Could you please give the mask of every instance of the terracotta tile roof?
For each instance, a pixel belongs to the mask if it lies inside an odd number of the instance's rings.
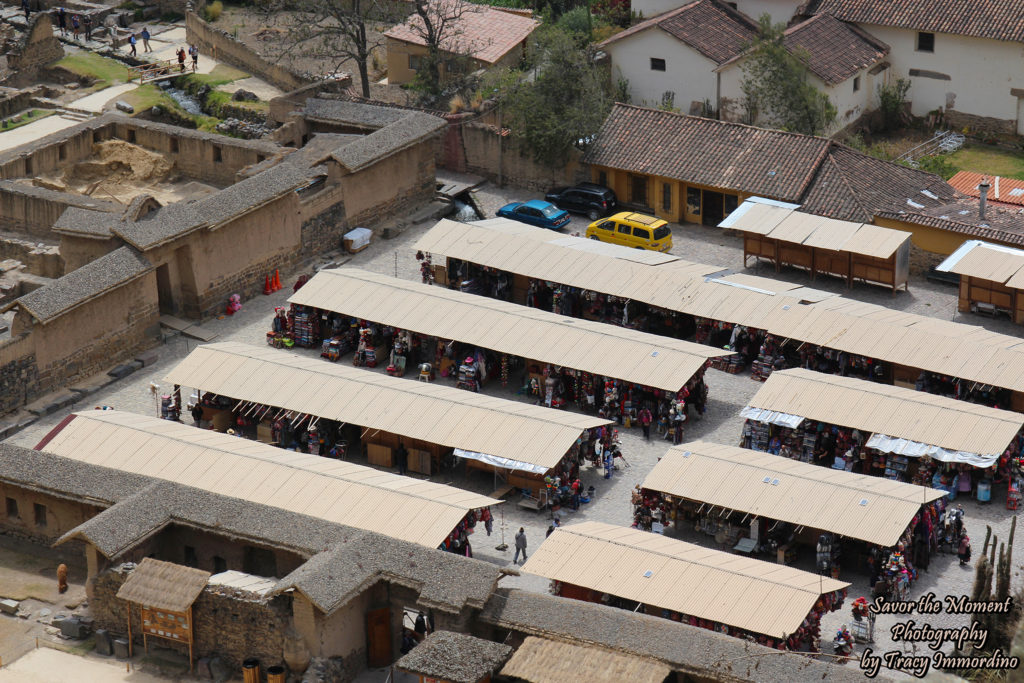
[[[720,65],[742,52],[758,33],[758,25],[744,14],[714,0],[697,0],[677,9],[653,17],[611,37],[600,44],[604,47],[651,28],[658,27]]]
[[[889,46],[876,39],[857,27],[838,20],[827,14],[819,14],[786,30],[784,34],[784,43],[790,51],[799,50],[806,54],[808,69],[828,84],[835,85],[848,79],[862,69],[877,64],[889,51]]]
[[[1024,42],[1024,0],[818,0],[815,6],[808,7],[813,13],[828,13],[844,21],[897,27],[906,29],[972,36],[1000,40]]]
[[[940,206],[921,209],[909,208],[903,211],[881,212],[879,216],[909,223],[933,227],[963,234],[967,236],[1018,246],[1024,245],[1024,208],[988,205],[985,220],[979,219],[979,201],[968,198],[964,198]]]
[[[539,25],[539,21],[517,14],[486,6],[466,3],[461,0],[432,0],[439,16],[452,16],[456,8],[461,6],[463,13],[451,24],[452,28],[442,47],[445,51],[455,54],[468,54],[476,59],[489,64],[496,63],[518,44],[523,42]],[[414,13],[406,22],[394,26],[385,33],[386,37],[408,43],[425,46],[426,42],[422,35],[423,20]]]
[[[948,181],[950,185],[960,192],[972,197],[980,197],[979,184],[987,177],[990,187],[987,197],[989,202],[1013,206],[1024,206],[1024,181],[999,176],[986,176],[982,174],[968,171],[960,171]]]
[[[869,222],[880,212],[936,207],[957,199],[957,192],[937,176],[865,155],[828,139],[754,127],[616,103],[584,158],[585,163],[647,175],[653,175],[801,204],[804,211],[844,220]]]

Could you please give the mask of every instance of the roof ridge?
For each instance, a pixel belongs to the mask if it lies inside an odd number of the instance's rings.
[[[830,163],[838,175],[853,201],[862,212],[861,218],[867,219],[861,222],[869,223],[873,220],[874,216],[873,212],[869,211],[850,182],[842,168],[835,159],[832,153],[832,144],[828,148],[829,153],[826,162]],[[839,144],[833,141],[833,145]]]
[[[660,28],[661,22],[676,16],[686,10],[690,9],[704,0],[691,0],[691,1],[679,7],[656,14],[637,23],[613,35],[598,43],[599,48],[632,36],[653,27]]]

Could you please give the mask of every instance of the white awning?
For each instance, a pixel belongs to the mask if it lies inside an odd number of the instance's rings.
[[[544,475],[551,468],[546,468],[542,466],[515,460],[487,454],[455,448],[453,451],[455,456],[475,460],[489,464],[493,466],[513,470],[519,470]]]
[[[918,457],[927,456],[944,462],[965,463],[981,468],[989,468],[998,460],[999,454],[984,455],[965,451],[953,451],[920,442],[878,434],[874,434],[866,441],[866,446],[884,453],[894,453],[911,457]]]
[[[798,428],[804,419],[803,417],[782,412],[768,410],[747,406],[740,411],[741,417],[761,422],[787,427],[793,429]]]

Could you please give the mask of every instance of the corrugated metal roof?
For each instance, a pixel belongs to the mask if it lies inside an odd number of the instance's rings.
[[[1014,249],[1003,245],[991,244],[977,240],[971,240],[964,243],[938,266],[936,270],[955,273],[1019,288],[1024,286],[1024,250]]]
[[[710,347],[611,325],[564,316],[485,297],[390,277],[357,269],[322,270],[291,297],[288,301],[445,339],[452,339],[500,352],[674,392],[684,386],[704,365],[707,360],[728,353]]]
[[[715,506],[826,531],[888,547],[896,543],[922,505],[945,496],[945,492],[877,477],[829,469],[783,457],[736,447],[703,442],[690,442],[670,449],[644,480],[643,487]]]
[[[610,423],[608,420],[489,396],[435,384],[421,383],[264,347],[227,342],[200,346],[167,375],[165,381],[230,397],[378,430],[455,448],[504,457],[550,468],[556,464],[586,429]]]
[[[787,413],[827,423],[858,429],[865,432],[907,439],[953,451],[963,451],[985,455],[1001,455],[1024,426],[1024,415],[899,387],[879,384],[859,379],[819,373],[799,368],[773,372],[750,402],[751,407]]]
[[[748,558],[625,527],[596,522],[586,522],[554,530],[524,565],[524,571],[657,607],[776,637],[785,637],[795,632],[821,595],[848,587],[849,583],[822,577],[783,565]]]
[[[805,306],[790,283],[780,283],[774,295],[708,281],[703,276],[723,270],[682,261],[649,266],[550,244],[551,232],[531,227],[508,227],[494,220],[472,225],[443,220],[422,237],[415,248],[531,277],[640,301],[670,310],[766,330],[778,336],[1007,389],[1024,392],[1024,339],[989,332],[979,327],[935,319],[834,296]]]
[[[45,452],[92,464],[175,482],[223,495],[304,514],[434,548],[440,544],[470,510],[502,503],[501,501],[453,487],[381,471],[353,463],[288,451],[266,444],[208,430],[201,430],[174,422],[115,410],[80,412],[45,445]]]

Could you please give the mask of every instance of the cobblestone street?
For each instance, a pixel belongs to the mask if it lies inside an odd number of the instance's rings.
[[[70,408],[50,415],[9,439],[15,444],[32,447],[70,412],[101,405],[151,415],[158,414],[159,394],[169,389],[162,381],[167,372],[200,343],[175,335],[158,348],[159,360]],[[664,440],[643,441],[639,429],[621,430],[622,451],[628,464],[606,481],[601,472],[585,466],[581,484],[596,487],[596,498],[577,512],[562,511],[562,525],[591,520],[629,526],[633,519],[629,492],[644,479],[670,444]],[[956,320],[1019,336],[1021,330],[1007,321],[957,314],[955,288],[913,276],[909,291],[892,294],[884,288],[858,285],[849,291],[839,280],[824,278],[811,283],[807,275],[796,271],[777,274],[765,266],[756,274],[791,281],[889,307],[948,320]],[[709,400],[704,419],[687,423],[686,440],[702,439],[729,445],[738,445],[743,420],[738,413],[761,386],[745,372],[737,375],[708,370]],[[525,528],[531,552],[541,544],[550,521],[548,515],[521,510],[512,501],[501,506],[491,538],[486,537],[480,524],[472,539],[475,557],[509,566],[514,550],[513,536],[520,526]],[[276,306],[285,306],[297,274],[281,275],[286,288],[279,292],[244,302],[242,310],[234,316],[203,323],[203,327],[220,335],[215,341],[232,341],[262,346]],[[378,240],[360,254],[338,256],[334,264],[353,266],[407,279],[419,279],[419,266],[411,246],[434,222],[411,226],[392,240]],[[674,254],[683,258],[743,271],[741,240],[718,229],[687,225],[674,227]],[[955,555],[937,555],[912,588],[912,598],[933,591],[937,596],[970,594],[975,568],[959,566]],[[975,560],[980,554],[987,524],[1003,542],[1008,536],[1012,513],[1004,508],[1005,485],[994,487],[992,503],[984,505],[958,497],[966,512],[966,527],[973,543]],[[839,612],[826,615],[822,622],[823,650],[831,652],[830,641],[839,625],[851,621],[850,604],[855,597],[870,595],[864,568],[843,565],[840,579],[852,582],[847,601]],[[892,641],[888,631],[896,622],[911,619],[938,627],[969,625],[969,616],[941,614],[929,617],[880,615],[876,627],[875,653],[912,648]],[[486,184],[476,194],[489,217],[506,201],[534,197],[533,193],[496,188]],[[444,475],[436,480],[490,494],[494,487],[493,479],[476,471],[467,479],[461,466],[450,480]],[[548,580],[523,575],[506,577],[501,584],[543,592],[548,589]],[[684,540],[714,546],[714,539],[687,528],[676,531]],[[1012,590],[1021,588],[1021,551],[1015,548]],[[805,550],[797,562],[802,569],[813,570],[813,552]],[[485,391],[522,401],[511,389],[501,390],[494,382]],[[584,232],[587,221],[576,215],[566,232]],[[505,551],[495,549],[502,541],[510,547]],[[922,654],[928,646],[918,643],[917,651]],[[319,357],[318,350],[303,351]],[[348,355],[339,362],[350,363]]]

